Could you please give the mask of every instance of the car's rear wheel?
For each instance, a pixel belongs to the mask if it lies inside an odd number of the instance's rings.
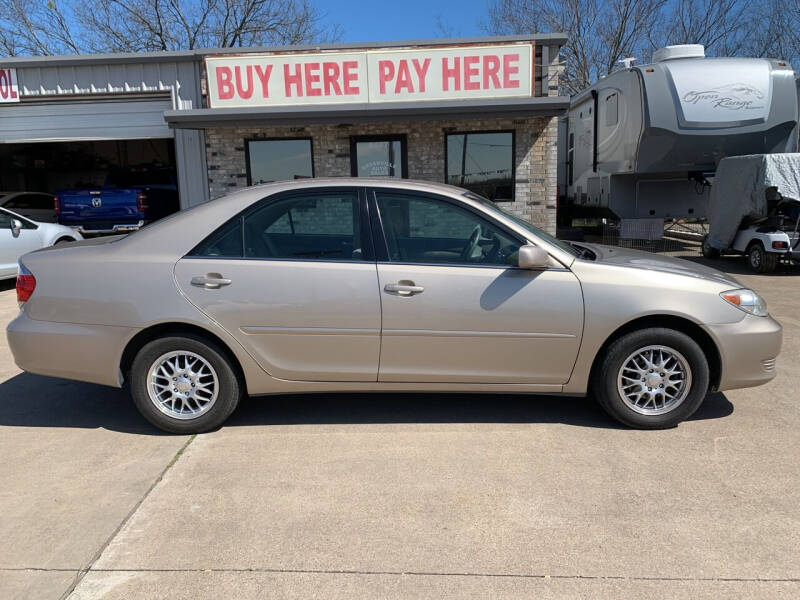
[[[769,273],[775,270],[777,263],[777,254],[766,252],[762,243],[758,241],[754,241],[749,245],[746,255],[748,266],[752,271],[759,273]]]
[[[682,332],[665,328],[648,328],[626,334],[614,341],[600,358],[600,362],[594,374],[593,389],[598,401],[611,416],[628,426],[644,429],[659,429],[673,427],[693,414],[707,395],[709,384],[709,366],[704,352],[692,338]]]
[[[224,352],[214,344],[199,337],[181,335],[159,338],[144,345],[134,359],[130,373],[130,390],[135,404],[144,417],[155,426],[172,433],[198,433],[214,429],[223,423],[237,407],[242,393],[242,386],[234,368]]]

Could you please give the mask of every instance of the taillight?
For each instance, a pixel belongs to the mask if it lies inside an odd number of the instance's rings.
[[[59,195],[54,196],[54,211],[57,218],[60,214],[61,210],[60,209],[61,199]]]
[[[772,244],[772,248],[775,249],[787,249],[788,247],[788,242],[784,241],[773,241]]]
[[[32,273],[25,268],[24,265],[20,264],[16,284],[17,301],[20,305],[28,301],[34,292],[36,285],[36,280]]]
[[[141,191],[137,193],[137,207],[139,212],[144,212],[149,209],[149,205],[147,201],[147,195]]]

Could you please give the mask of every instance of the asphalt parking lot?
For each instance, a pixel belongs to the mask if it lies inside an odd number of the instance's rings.
[[[765,296],[785,331],[777,378],[768,386],[710,396],[693,419],[669,431],[643,432],[619,428],[589,399],[499,396],[332,395],[251,399],[217,432],[190,437],[164,435],[143,422],[123,391],[21,373],[13,364],[3,335],[0,343],[0,598],[380,598],[438,597],[545,598],[800,598],[800,471],[796,454],[800,443],[800,323],[797,270],[768,276],[744,275],[739,260],[716,261]],[[0,324],[4,326],[18,311],[12,287],[0,287]]]

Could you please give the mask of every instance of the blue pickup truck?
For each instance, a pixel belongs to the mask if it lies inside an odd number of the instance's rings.
[[[146,224],[179,210],[178,192],[173,170],[164,168],[148,168],[119,169],[110,172],[102,188],[71,189],[59,191],[56,195],[55,206],[59,223],[76,229],[87,236],[120,233],[137,230]]]

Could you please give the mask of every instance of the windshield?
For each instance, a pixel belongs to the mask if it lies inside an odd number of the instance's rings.
[[[488,199],[473,192],[466,192],[465,196],[480,203],[486,208],[493,212],[498,213],[513,221],[526,229],[538,237],[555,246],[574,257],[581,257],[581,251],[568,243],[558,239],[530,223],[500,208],[493,202]]]

